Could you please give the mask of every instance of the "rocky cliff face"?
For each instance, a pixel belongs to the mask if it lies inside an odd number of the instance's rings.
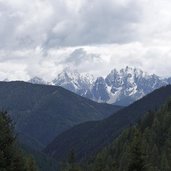
[[[61,73],[57,77],[57,78],[52,81],[51,84],[62,87],[71,91],[79,95],[90,99],[98,102],[102,102],[112,104],[124,105],[128,105],[146,95],[154,90],[171,83],[171,78],[162,78],[156,75],[155,74],[151,75],[141,70],[136,68],[127,67],[120,70],[113,69],[106,77],[99,77],[95,79],[92,75],[88,74],[81,74],[74,70],[66,69]],[[40,80],[42,79],[37,79],[39,84],[45,82]],[[35,79],[32,83],[36,83]]]

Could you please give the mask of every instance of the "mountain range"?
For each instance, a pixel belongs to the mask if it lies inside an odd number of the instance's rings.
[[[47,82],[37,76],[28,81],[35,84],[49,84],[53,85],[60,86],[79,95],[87,98],[97,102],[127,106],[137,100],[141,98],[154,90],[166,85],[171,84],[171,78],[162,78],[154,74],[149,74],[137,68],[132,68],[127,66],[126,68],[119,70],[114,69],[105,77],[100,77],[96,78],[92,75],[88,74],[80,74],[78,71],[67,68],[57,76],[58,77],[50,82]]]
[[[150,110],[156,110],[163,104],[164,104],[171,95],[171,84],[158,89],[150,93],[139,100],[124,108],[119,106],[95,102],[80,96],[59,86],[49,85],[41,85],[44,84],[49,84],[38,78],[34,79],[40,83],[34,81],[31,83],[17,81],[13,82],[0,82],[0,105],[1,109],[7,109],[11,117],[16,124],[16,131],[18,135],[18,139],[24,150],[34,155],[39,166],[42,167],[42,171],[49,169],[54,171],[59,165],[56,166],[55,161],[62,161],[66,159],[71,150],[74,150],[76,157],[79,161],[82,161],[93,156],[104,147],[111,144],[114,139],[119,136],[124,129],[135,124]]]

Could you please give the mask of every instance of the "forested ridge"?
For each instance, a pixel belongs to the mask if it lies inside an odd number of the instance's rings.
[[[18,81],[14,81],[12,82],[0,82],[0,108],[7,109],[9,114],[11,118],[15,123],[15,128],[22,143],[23,143],[33,148],[35,147],[35,143],[43,148],[49,143],[60,133],[73,126],[83,122],[95,120],[100,120],[109,116],[117,111],[121,109],[121,107],[107,104],[100,104],[89,100],[79,96],[60,87],[47,85],[36,85],[24,82]],[[30,138],[33,143],[32,145],[29,141]],[[22,138],[23,136],[28,138]]]
[[[102,149],[113,142],[113,140],[117,138],[122,132],[122,131],[130,126],[130,124],[134,125],[141,119],[143,118],[144,114],[150,110],[154,111],[155,110],[160,109],[161,106],[167,102],[171,95],[171,85],[163,87],[151,93],[127,107],[117,112],[111,116],[104,120],[100,121],[84,123],[76,126],[68,130],[56,137],[54,141],[53,141],[46,147],[45,151],[48,155],[53,157],[59,161],[66,160],[68,153],[71,149],[74,149],[75,155],[78,161],[82,161],[94,155]]]
[[[0,171],[38,171],[37,167],[34,160],[33,160],[31,156],[28,156],[23,153],[16,142],[16,136],[14,133],[14,127],[12,122],[10,118],[7,113],[8,112],[0,112]]]
[[[171,169],[171,99],[169,99],[168,102],[159,109],[157,108],[144,113],[142,119],[139,119],[135,124],[130,122],[130,126],[122,131],[119,137],[113,139],[110,144],[106,146],[100,151],[99,150],[93,158],[90,154],[85,160],[79,160],[76,152],[75,154],[74,148],[70,151],[68,151],[68,157],[66,160],[59,163],[54,160],[52,162],[47,158],[40,153],[33,151],[28,150],[30,154],[34,154],[35,160],[32,156],[28,156],[27,149],[24,153],[19,146],[16,140],[17,138],[14,132],[14,126],[7,112],[0,112],[0,171],[37,171],[39,167],[39,169],[43,171],[49,170],[59,171],[58,167],[49,168],[50,163],[55,166],[56,164],[60,167],[60,171],[170,171]],[[156,96],[150,96],[151,98],[144,99],[153,103],[157,101],[154,97],[160,97],[159,103],[161,100],[161,93],[157,91],[158,92]],[[133,115],[139,115],[138,111],[141,112],[139,107]],[[132,106],[136,106],[140,103],[136,103]],[[101,135],[100,133],[95,136]],[[147,104],[146,102],[141,104]],[[83,147],[79,149],[81,151]],[[169,96],[169,93],[166,95]]]
[[[61,167],[61,171],[170,171],[171,169],[171,99],[166,105],[164,105],[159,111],[149,111],[144,117],[144,118],[135,125],[128,128],[124,130],[122,134],[115,140],[114,140],[112,144],[106,147],[93,158],[80,164],[76,163],[76,158],[73,151],[69,154],[68,161]]]
[[[86,166],[82,167],[82,170],[95,171],[171,171],[171,99],[169,102],[165,105],[158,111],[149,111],[141,121],[134,126],[130,126],[130,128],[126,129],[111,145],[105,148],[97,154],[95,158],[88,161]]]

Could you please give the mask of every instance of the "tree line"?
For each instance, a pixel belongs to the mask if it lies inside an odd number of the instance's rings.
[[[158,111],[150,111],[145,115],[143,119],[139,121],[136,125],[130,127],[123,131],[123,132],[117,139],[113,141],[113,143],[105,148],[94,157],[87,161],[83,163],[79,164],[74,160],[74,153],[73,151],[69,157],[73,159],[65,163],[65,167],[60,170],[65,171],[171,171],[171,100],[165,105]]]
[[[16,136],[14,132],[14,125],[8,114],[4,111],[5,112],[0,112],[0,171],[38,171],[37,167],[32,157],[30,156],[26,156],[19,147],[16,140]]]

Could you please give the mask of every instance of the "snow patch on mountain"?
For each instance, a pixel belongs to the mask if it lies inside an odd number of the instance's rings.
[[[57,76],[58,77],[51,82],[52,85],[60,86],[79,95],[101,103],[105,103],[123,105],[128,105],[135,101],[139,99],[156,89],[171,83],[171,78],[162,78],[154,74],[151,75],[137,68],[132,68],[127,66],[127,67],[120,70],[113,69],[106,77],[99,77],[95,79],[94,75],[88,74],[81,74],[77,71],[70,68],[67,68]],[[30,82],[40,84],[46,84],[45,81],[35,76]]]
[[[42,84],[40,85],[44,84],[48,84],[48,82],[47,82],[41,78],[36,76],[34,77],[27,82],[29,82],[33,84]]]
[[[91,86],[92,86],[94,82],[94,78],[93,75],[87,74],[82,74],[78,73],[78,71],[70,69],[71,68],[66,68],[62,73],[58,74],[57,78],[52,81],[53,84],[59,86],[63,87],[64,88],[80,95],[85,97],[89,97]]]

